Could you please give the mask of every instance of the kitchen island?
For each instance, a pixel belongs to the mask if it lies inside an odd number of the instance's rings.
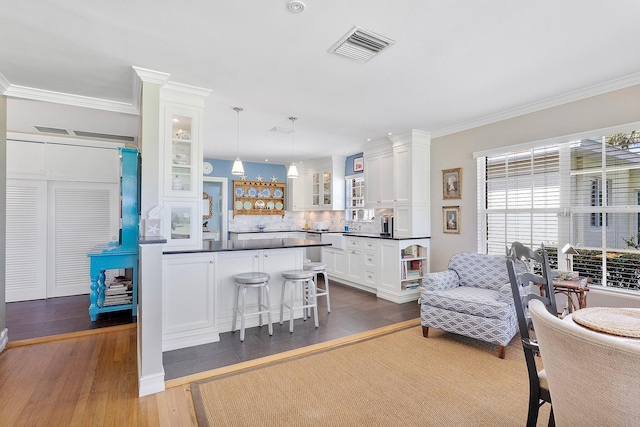
[[[235,288],[234,275],[245,272],[261,271],[272,275],[269,284],[271,299],[272,319],[279,319],[282,280],[281,272],[296,269],[302,269],[305,249],[309,247],[331,246],[330,243],[291,238],[274,238],[267,239],[204,241],[202,248],[186,250],[167,250],[163,252],[162,272],[163,276],[162,291],[163,295],[162,320],[162,350],[165,351],[219,341],[219,333],[231,331]],[[257,295],[247,295],[247,306],[257,304]],[[247,327],[258,326],[257,317],[247,319]],[[296,318],[302,317],[302,311],[293,313]]]

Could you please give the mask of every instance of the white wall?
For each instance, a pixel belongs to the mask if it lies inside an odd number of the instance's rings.
[[[3,274],[0,274],[0,351],[2,351],[3,333],[6,327],[5,287],[5,273],[6,237],[6,129],[6,120],[7,114],[6,97],[0,93],[0,270]]]
[[[445,270],[450,256],[461,251],[477,252],[477,230],[476,226],[477,214],[476,161],[473,157],[474,152],[551,138],[640,121],[640,84],[604,94],[588,98],[487,125],[433,139],[431,143],[431,231],[432,248],[431,271]],[[442,169],[462,167],[462,200],[442,200]],[[461,234],[442,234],[442,206],[459,205],[461,209]]]

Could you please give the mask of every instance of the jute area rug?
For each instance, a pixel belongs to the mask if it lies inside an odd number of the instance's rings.
[[[528,397],[528,380],[525,363],[518,336],[508,346],[505,360],[498,359],[495,346],[432,329],[428,338],[423,338],[420,326],[414,326],[397,332],[249,370],[195,382],[190,385],[199,426],[476,426],[522,426],[526,424]],[[543,405],[537,425],[544,426],[548,423],[549,406]]]

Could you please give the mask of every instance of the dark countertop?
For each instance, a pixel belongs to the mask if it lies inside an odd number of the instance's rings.
[[[352,237],[373,238],[383,239],[390,240],[406,240],[425,239],[429,239],[429,236],[419,237],[403,237],[401,238],[397,237],[393,237],[383,236],[379,234],[357,233],[343,233],[344,236]]]
[[[230,240],[214,241],[210,240],[204,241],[202,249],[168,250],[163,252],[163,254],[179,254],[192,253],[215,252],[250,250],[257,250],[274,249],[291,248],[314,247],[331,246],[331,243],[293,238],[274,238],[270,239],[254,239],[234,241]]]
[[[283,233],[300,232],[320,234],[329,233],[345,233],[342,231],[323,231],[308,229],[310,230],[269,230],[259,231],[255,230],[249,231],[229,231],[230,234],[243,234],[256,233],[254,234],[261,233]]]

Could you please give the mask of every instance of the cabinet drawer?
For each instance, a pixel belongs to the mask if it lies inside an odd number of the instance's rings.
[[[372,270],[366,269],[364,272],[364,282],[368,285],[372,287],[375,287],[376,283],[376,275],[374,271]]]
[[[364,242],[364,249],[366,250],[375,251],[376,249],[376,241],[366,240]]]
[[[375,267],[375,262],[376,258],[375,253],[367,252],[365,252],[364,257],[364,265],[368,267]]]
[[[350,248],[361,248],[362,246],[362,239],[358,238],[347,238],[347,247]]]

